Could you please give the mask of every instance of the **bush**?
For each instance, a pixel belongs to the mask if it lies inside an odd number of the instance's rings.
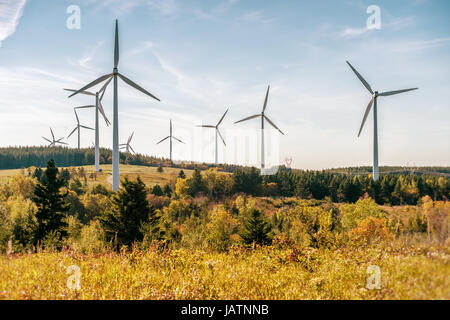
[[[386,221],[383,219],[376,218],[369,216],[364,219],[358,224],[357,228],[353,229],[349,232],[349,238],[358,244],[371,244],[386,240],[391,239],[391,234],[388,229],[386,225]]]
[[[239,221],[231,216],[231,215],[222,208],[216,207],[210,214],[210,221],[207,226],[207,236],[206,240],[209,248],[215,251],[222,252],[227,251],[229,247],[232,243],[232,235],[237,233],[239,226]],[[256,237],[254,241],[261,242],[268,242],[270,238],[264,235],[261,237]],[[265,230],[262,231],[264,234]],[[249,242],[252,243],[253,241]]]
[[[348,231],[357,227],[360,222],[367,217],[373,217],[382,219],[386,219],[386,213],[376,204],[374,200],[369,198],[359,200],[354,204],[345,204],[340,207],[341,220],[341,224],[345,231]]]

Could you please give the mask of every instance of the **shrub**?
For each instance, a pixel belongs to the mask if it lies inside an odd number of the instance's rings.
[[[207,226],[207,243],[209,248],[216,251],[222,252],[227,251],[228,247],[232,244],[231,238],[233,234],[237,233],[239,226],[239,221],[231,216],[227,211],[220,207],[216,207],[210,214],[210,221]],[[260,239],[264,241],[265,239],[270,240],[267,236],[263,235],[263,237],[256,238],[255,242],[256,241],[262,242],[258,240]]]
[[[386,219],[386,213],[376,204],[374,200],[369,198],[359,200],[354,204],[345,204],[340,207],[341,221],[342,226],[344,230],[348,231],[357,227],[360,222],[368,216],[382,219]]]
[[[391,238],[391,234],[388,229],[386,225],[386,221],[383,219],[376,218],[368,216],[359,223],[357,227],[349,232],[349,238],[353,241],[359,244],[367,244],[376,243],[382,241],[387,240]]]

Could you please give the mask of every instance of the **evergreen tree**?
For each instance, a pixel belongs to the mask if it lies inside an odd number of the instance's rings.
[[[152,192],[151,193],[157,196],[162,196],[164,195],[163,191],[159,185],[157,184],[152,188]]]
[[[271,225],[265,220],[261,211],[255,208],[248,209],[246,220],[245,218],[243,225],[244,228],[241,234],[241,238],[243,239],[244,243],[249,244],[256,243],[261,245],[270,244],[272,239],[271,238]]]
[[[199,193],[208,191],[207,190],[207,189],[205,181],[204,181],[200,171],[198,168],[195,168],[192,176],[189,180],[188,178],[189,194],[194,197]]]
[[[139,177],[135,181],[131,181],[125,178],[121,182],[121,188],[112,199],[113,205],[113,209],[100,218],[100,222],[105,232],[108,241],[113,240],[118,247],[116,249],[124,245],[130,246],[137,241],[142,241],[143,237],[143,224],[149,221],[150,208],[147,199],[147,193],[145,185]]]
[[[65,214],[71,207],[65,203],[65,194],[60,194],[60,188],[64,186],[66,182],[63,178],[58,178],[58,170],[53,159],[51,159],[48,163],[44,173],[45,179],[45,183],[39,183],[35,188],[33,200],[38,208],[36,213],[37,225],[34,238],[34,243],[41,242],[48,234],[53,233],[60,240],[67,235],[67,231],[64,229],[68,226],[64,220]]]
[[[186,176],[183,170],[180,170],[178,175],[178,179],[179,178],[185,179],[186,177]]]
[[[160,163],[157,169],[157,172],[162,173],[164,171],[162,166],[161,163]]]
[[[171,187],[167,184],[166,184],[163,189],[163,191],[164,195],[168,196],[170,198],[172,195],[172,191]]]

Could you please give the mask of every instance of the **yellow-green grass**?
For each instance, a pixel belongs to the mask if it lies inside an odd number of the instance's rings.
[[[164,185],[177,177],[181,169],[178,168],[164,167],[162,173],[157,172],[157,167],[151,167],[132,165],[120,165],[120,178],[127,176],[131,179],[135,179],[138,175],[146,185],[150,187],[156,184]],[[112,165],[106,164],[99,167],[104,171],[97,173],[95,178],[90,176],[94,171],[94,166],[82,166],[85,170],[89,186],[100,183],[110,188],[112,182],[111,178],[112,170]],[[26,169],[12,169],[10,170],[0,170],[0,184],[8,182],[9,179],[14,176],[21,173],[26,174]],[[192,174],[193,170],[183,169],[183,170],[188,177]]]
[[[126,254],[106,253],[82,255],[71,252],[41,253],[18,256],[1,256],[0,275],[0,299],[450,299],[450,274],[448,253],[433,249],[403,248],[367,248],[361,247],[330,250],[305,250],[295,259],[290,249],[263,248],[252,251],[236,250],[229,253],[210,253],[199,251],[179,250],[161,253],[156,250],[136,251]],[[372,275],[366,272],[369,265],[380,267],[380,289],[368,289],[367,280]],[[73,265],[80,267],[80,290],[69,289],[67,282],[75,276],[66,270]]]

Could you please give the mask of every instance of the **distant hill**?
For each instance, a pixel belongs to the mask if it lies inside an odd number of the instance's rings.
[[[0,148],[0,170],[9,169],[18,169],[32,167],[45,167],[48,161],[53,158],[58,166],[64,167],[93,165],[94,161],[94,148],[84,148],[80,149],[63,147],[27,146],[21,146],[19,147],[6,147]],[[202,170],[206,170],[210,167],[214,167],[213,164],[190,162],[190,161],[183,162],[177,161],[172,165],[168,159],[148,155],[138,154],[120,153],[120,163],[123,164],[156,167],[160,165],[165,166],[171,166],[175,168],[193,169],[197,167]],[[380,174],[427,175],[450,177],[450,167],[441,167],[437,166],[423,167],[413,167],[385,166],[380,168]],[[312,170],[292,169],[294,172],[319,171],[349,175],[367,175],[372,173],[372,168],[368,166],[356,167],[337,168],[322,170]],[[100,164],[112,164],[112,153],[110,149],[100,148]],[[234,172],[238,169],[248,167],[228,164],[220,164],[218,170],[228,172]]]

